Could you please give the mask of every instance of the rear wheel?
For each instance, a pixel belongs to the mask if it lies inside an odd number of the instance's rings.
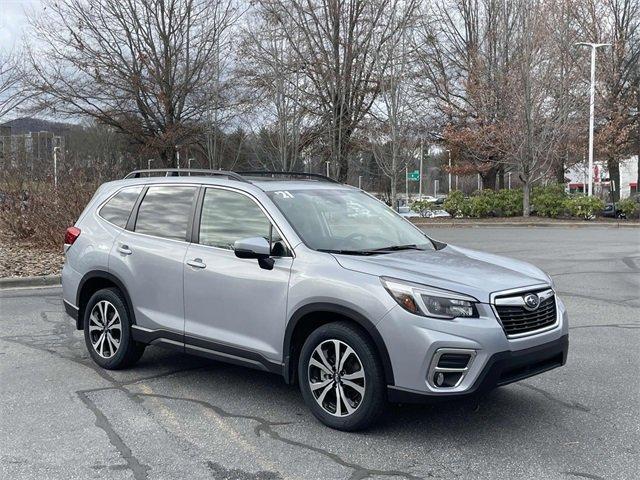
[[[359,329],[347,323],[337,322],[324,325],[312,332],[303,345],[299,361],[298,370],[299,383],[306,404],[320,421],[330,427],[341,430],[350,431],[366,428],[375,422],[383,412],[386,402],[385,381],[382,367],[374,346],[368,337]]]
[[[84,312],[84,333],[86,346],[93,360],[100,366],[106,369],[120,369],[128,367],[137,362],[143,354],[145,346],[133,340],[130,327],[131,323],[122,293],[114,288],[106,288],[98,291],[92,295]]]

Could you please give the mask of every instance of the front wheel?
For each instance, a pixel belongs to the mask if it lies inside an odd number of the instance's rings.
[[[372,341],[359,328],[343,322],[325,324],[312,332],[303,345],[298,364],[298,375],[300,387],[306,404],[320,421],[331,428],[347,431],[360,430],[373,424],[383,412],[386,402],[386,393],[383,369]]]

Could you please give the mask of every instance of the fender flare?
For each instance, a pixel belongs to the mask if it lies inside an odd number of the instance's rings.
[[[134,311],[130,296],[123,282],[116,276],[104,270],[93,270],[86,273],[81,279],[78,286],[76,297],[76,304],[80,309],[81,294],[85,284],[89,281],[98,278],[107,280],[116,285],[123,295],[124,296],[131,320],[132,324],[136,324],[135,315],[135,311]],[[85,316],[79,314],[77,321],[77,328],[80,330]]]
[[[353,321],[363,328],[373,340],[383,366],[386,383],[391,386],[395,384],[393,370],[389,354],[383,339],[374,323],[362,314],[348,307],[332,303],[318,302],[305,305],[296,310],[290,318],[286,328],[283,348],[284,358],[284,365],[283,372],[287,383],[292,383],[293,379],[290,356],[291,340],[296,327],[302,318],[309,314],[317,312],[326,312],[339,314]]]

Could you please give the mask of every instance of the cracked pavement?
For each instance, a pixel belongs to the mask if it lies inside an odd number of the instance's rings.
[[[85,479],[89,478],[164,479],[169,478],[263,480],[298,479],[531,478],[560,479],[636,479],[640,456],[640,229],[593,228],[500,228],[435,228],[433,237],[459,245],[508,255],[535,263],[551,274],[569,311],[571,324],[569,361],[563,368],[496,390],[481,398],[424,406],[391,406],[382,424],[362,434],[337,432],[320,425],[307,410],[296,388],[287,385],[277,376],[150,347],[136,367],[123,371],[104,371],[95,366],[86,352],[83,337],[63,311],[59,288],[0,290],[0,478]]]

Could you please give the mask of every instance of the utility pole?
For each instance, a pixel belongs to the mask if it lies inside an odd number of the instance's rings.
[[[57,189],[57,158],[60,147],[57,146],[53,148],[54,170],[54,188]]]
[[[608,43],[598,43],[580,42],[575,44],[581,46],[589,46],[591,49],[591,74],[590,97],[590,107],[589,130],[589,160],[588,183],[588,196],[592,196],[593,192],[592,189],[593,185],[593,148],[594,126],[595,84],[595,72],[596,52],[597,48],[612,45]]]

